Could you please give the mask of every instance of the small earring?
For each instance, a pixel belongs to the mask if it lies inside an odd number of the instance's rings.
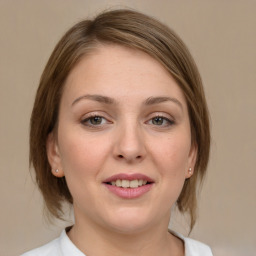
[[[58,173],[60,171],[57,169],[56,168],[55,173]]]
[[[189,174],[192,174],[192,168],[190,166],[189,170]]]

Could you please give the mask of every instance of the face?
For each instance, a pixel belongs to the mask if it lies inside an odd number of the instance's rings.
[[[60,105],[58,128],[56,137],[50,134],[47,143],[48,158],[53,170],[58,169],[59,173],[52,173],[58,177],[65,176],[68,186],[73,198],[76,222],[96,223],[100,227],[121,232],[131,232],[147,230],[156,225],[167,225],[169,220],[171,207],[177,199],[182,189],[185,179],[191,175],[189,168],[193,169],[196,158],[196,150],[191,144],[190,124],[186,102],[183,93],[171,75],[153,58],[142,52],[115,45],[100,46],[91,54],[84,57],[70,73],[66,82]]]

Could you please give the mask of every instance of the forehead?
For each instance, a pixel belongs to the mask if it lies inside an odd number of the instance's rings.
[[[169,95],[178,97],[183,100],[185,100],[181,90],[169,72],[155,59],[142,51],[118,45],[111,44],[109,45],[100,45],[90,53],[83,57],[70,73],[66,81],[64,91],[64,97],[68,96],[70,98],[79,97],[83,93],[110,94],[113,96],[122,97],[122,96],[143,94],[147,97],[162,94],[162,96]]]

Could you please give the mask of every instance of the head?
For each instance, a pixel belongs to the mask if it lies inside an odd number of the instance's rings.
[[[62,203],[66,201],[72,204],[73,199],[67,185],[65,177],[58,177],[52,174],[52,169],[47,156],[47,141],[50,136],[57,136],[60,105],[66,82],[70,73],[81,60],[92,54],[102,45],[117,45],[146,53],[162,65],[175,81],[183,93],[187,106],[190,126],[191,144],[196,148],[197,154],[192,176],[186,180],[177,201],[178,210],[183,213],[189,213],[191,220],[191,230],[195,222],[197,203],[196,195],[198,186],[204,178],[209,157],[210,137],[208,112],[201,80],[196,66],[187,48],[177,35],[167,27],[154,19],[140,13],[128,10],[119,10],[102,13],[93,20],[84,20],[74,26],[64,35],[55,48],[48,62],[42,75],[36,97],[31,119],[30,144],[30,162],[35,170],[37,183],[43,195],[47,208],[52,215],[58,218],[62,218]]]

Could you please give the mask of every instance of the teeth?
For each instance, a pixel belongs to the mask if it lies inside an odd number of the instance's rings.
[[[131,183],[127,180],[122,180],[122,187],[124,188],[128,188],[130,184]]]
[[[130,181],[130,184],[129,184],[131,188],[137,188],[138,186],[138,180],[134,180]]]
[[[116,182],[116,186],[121,187],[122,185],[122,181],[121,180],[117,180]]]
[[[127,180],[123,180],[117,179],[119,180],[113,181],[112,180],[111,185],[119,187],[128,188],[137,188],[143,185],[146,185],[147,183],[147,181],[143,180],[139,179],[141,180],[130,180],[132,181]]]

